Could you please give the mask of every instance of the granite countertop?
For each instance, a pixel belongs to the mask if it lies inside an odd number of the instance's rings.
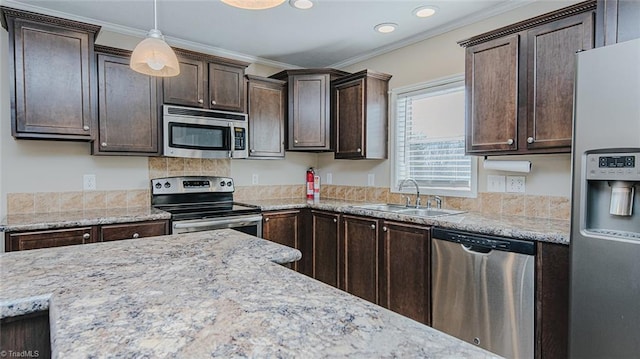
[[[108,224],[170,219],[172,214],[150,207],[134,207],[132,208],[119,208],[45,213],[9,215],[0,222],[0,232],[12,232],[19,231],[40,230]]]
[[[327,200],[314,201],[303,199],[284,199],[275,200],[241,201],[244,203],[260,207],[263,211],[308,208],[338,212],[357,215],[368,216],[392,220],[466,231],[491,235],[498,235],[518,239],[549,242],[563,244],[569,244],[570,234],[570,221],[522,217],[518,216],[495,215],[475,212],[466,212],[461,214],[444,216],[432,218],[427,218],[353,207],[366,204],[362,202]]]
[[[497,356],[426,326],[276,264],[299,260],[301,252],[232,230],[213,231],[0,254],[0,312],[3,318],[49,308],[53,356],[62,358],[113,357],[141,358],[172,357],[186,358],[217,357],[395,357],[492,358]]]

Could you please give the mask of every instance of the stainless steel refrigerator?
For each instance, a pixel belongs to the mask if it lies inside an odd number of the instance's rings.
[[[640,39],[577,53],[577,72],[575,92],[572,192],[570,300],[569,354],[571,358],[638,358],[640,354],[640,193],[640,145]]]

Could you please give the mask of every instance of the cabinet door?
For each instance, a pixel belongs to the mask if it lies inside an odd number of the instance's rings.
[[[517,150],[518,92],[518,67],[519,35],[515,34],[506,37],[469,47],[466,51],[465,80],[466,96],[466,153],[474,153]]]
[[[364,158],[365,152],[365,141],[364,143],[365,123],[364,104],[365,78],[357,80],[335,86],[335,99],[334,106],[336,129],[336,158]]]
[[[241,112],[245,113],[245,95],[244,68],[212,63],[208,63],[208,73],[209,79],[208,83],[209,89],[209,108],[228,111]]]
[[[428,227],[384,221],[382,231],[382,260],[380,274],[380,305],[420,322],[429,325],[431,321],[430,314],[430,232]]]
[[[95,63],[93,59],[93,36],[83,32],[79,32],[63,27],[19,19],[15,19],[11,29],[13,36],[9,47],[16,53],[11,57],[15,78],[12,100],[12,105],[15,109],[15,116],[12,131],[15,138],[38,138],[91,140],[95,106],[91,94],[92,79]]]
[[[330,82],[329,75],[323,74],[318,75],[297,75],[289,77],[289,97],[290,101],[289,108],[289,144],[288,146],[290,150],[328,150],[330,147],[330,113],[329,88]]]
[[[98,72],[99,128],[98,135],[93,147],[93,154],[110,154],[121,155],[125,154],[142,155],[146,154],[153,155],[159,154],[159,105],[157,101],[157,78],[137,73],[129,68],[129,57],[125,57],[103,54],[98,54]]]
[[[249,157],[253,157],[257,158],[264,157],[284,157],[285,153],[284,149],[285,135],[284,129],[286,98],[284,83],[277,83],[250,79],[248,83],[248,106],[249,124],[248,128],[249,142]]]
[[[343,215],[343,227],[340,250],[340,259],[341,277],[340,288],[352,294],[374,303],[378,303],[378,257],[379,253],[378,242],[378,220],[365,218]]]
[[[201,61],[184,57],[179,57],[180,75],[173,77],[168,77],[163,79],[164,103],[194,107],[205,107],[204,98],[207,78],[205,76],[205,63]]]
[[[312,211],[312,220],[313,266],[312,277],[334,287],[338,287],[339,274],[338,267],[338,251],[339,245],[338,241],[339,235],[339,213]]]
[[[6,251],[15,251],[55,247],[96,242],[96,227],[83,227],[77,228],[31,232],[15,233],[6,233],[6,237],[5,247]]]
[[[271,241],[280,244],[296,249],[300,249],[299,233],[300,211],[298,210],[292,210],[290,211],[276,211],[263,213],[263,238]],[[299,263],[296,262],[292,264],[291,268],[295,270],[299,270]]]
[[[100,237],[102,242],[127,239],[132,239],[148,237],[164,235],[168,234],[169,223],[165,220],[158,220],[160,221],[155,221],[107,225],[100,226]]]
[[[573,97],[575,69],[575,53],[582,50],[592,49],[593,45],[593,14],[589,12],[549,23],[535,28],[527,32],[527,56],[528,86],[526,146],[530,150],[545,148],[564,148],[564,152],[570,152],[572,140]]]

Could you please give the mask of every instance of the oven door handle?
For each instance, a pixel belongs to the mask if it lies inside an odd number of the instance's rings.
[[[248,224],[262,221],[262,215],[255,216],[248,216],[235,218],[229,217],[218,219],[212,219],[204,221],[181,223],[174,223],[174,229],[198,228],[205,227],[214,227],[218,225],[222,225],[221,229],[222,228],[227,228],[231,225],[237,225]]]

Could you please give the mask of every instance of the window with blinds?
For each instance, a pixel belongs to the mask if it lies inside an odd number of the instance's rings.
[[[476,163],[474,157],[465,155],[464,110],[464,84],[461,78],[452,79],[418,85],[403,89],[395,90],[392,94],[395,105],[395,137],[394,174],[393,182],[396,188],[403,179],[412,177],[426,194],[475,196],[475,173]]]

